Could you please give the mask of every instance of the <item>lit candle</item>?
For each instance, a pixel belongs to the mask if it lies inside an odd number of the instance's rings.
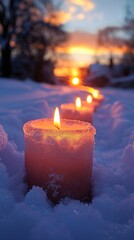
[[[92,97],[92,106],[94,107],[94,111],[96,111],[96,110],[99,106],[102,101],[103,101],[104,97],[100,92],[101,91],[91,88],[89,89],[90,93],[89,95],[88,95],[86,100],[87,104],[91,104],[90,103]]]
[[[95,112],[97,108],[98,108],[99,104],[99,103],[95,101],[94,102],[92,96],[90,95],[88,95],[86,99],[86,103],[84,103],[88,105],[88,107],[92,107],[94,110]]]
[[[87,103],[90,104],[92,103],[92,97],[93,96],[89,95],[87,97]]]
[[[61,112],[62,118],[67,119],[79,120],[92,123],[93,114],[94,110],[93,106],[87,106],[87,104],[83,104],[82,106],[81,99],[78,97],[77,96],[75,104],[72,103],[64,104],[61,105]]]
[[[80,79],[78,77],[74,77],[72,80],[72,85],[77,86],[80,84]]]
[[[35,120],[25,123],[24,127],[25,149],[25,163],[27,175],[27,181],[30,188],[34,185],[42,187],[46,192],[48,196],[53,202],[57,202],[64,197],[68,197],[85,201],[90,199],[91,189],[92,170],[93,160],[93,154],[94,140],[95,128],[89,123],[79,121],[69,120],[63,120],[59,121],[59,116],[54,118],[58,120],[48,119],[41,119]],[[58,115],[58,108],[56,112]]]
[[[91,93],[93,97],[93,100],[99,103],[101,103],[103,101],[104,97],[98,90],[93,90]]]

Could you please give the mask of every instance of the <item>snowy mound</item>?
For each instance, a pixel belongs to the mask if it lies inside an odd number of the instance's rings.
[[[7,135],[2,126],[0,124],[0,151],[3,149],[7,142]]]
[[[90,240],[133,240],[134,238],[134,142],[134,128],[133,123],[134,115],[133,90],[126,90],[104,89],[103,93],[106,98],[94,116],[94,124],[97,130],[94,157],[93,175],[94,195],[92,203],[88,204],[82,203],[78,201],[67,199],[53,208],[45,195],[47,194],[39,187],[33,187],[29,192],[24,181],[25,176],[24,157],[24,147],[23,124],[29,120],[52,116],[54,108],[63,103],[71,101],[76,97],[76,92],[69,87],[53,86],[42,84],[38,84],[30,81],[22,82],[1,79],[0,82],[0,170],[0,239],[3,240],[49,240]]]

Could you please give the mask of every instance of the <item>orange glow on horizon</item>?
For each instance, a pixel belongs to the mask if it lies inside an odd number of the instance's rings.
[[[66,45],[68,46],[59,47],[57,48],[57,52],[61,53],[65,53],[71,55],[79,54],[82,55],[97,55],[104,54],[109,55],[109,52],[112,51],[112,52],[120,55],[124,53],[126,51],[126,47],[125,46],[121,48],[114,46],[109,47],[109,48],[100,46],[102,47],[93,46],[91,47],[83,45],[73,46],[74,45],[70,46]]]
[[[78,77],[79,73],[78,68],[72,68],[71,71],[71,75],[74,77]]]
[[[120,57],[122,56],[125,51],[126,53],[126,48],[127,47],[123,46],[120,48],[115,46],[111,46],[108,48],[102,46],[98,47],[97,45],[91,46],[90,43],[88,47],[88,45],[75,45],[67,44],[57,48],[57,52],[59,55],[60,56],[61,54],[61,59],[60,59],[54,72],[56,76],[64,76],[75,77],[79,77],[79,68],[83,67],[87,67],[94,62],[94,58],[95,56],[99,59],[100,63],[108,64],[110,52],[112,52],[113,56],[115,55],[118,57],[115,57],[115,63],[119,61]],[[62,58],[62,54],[63,56],[66,54],[68,58],[63,61]],[[69,59],[68,57],[69,55]]]
[[[92,54],[90,55],[94,54],[95,50],[95,49],[89,47],[81,46],[72,46],[68,48],[68,54],[80,54],[85,55],[85,54],[87,55],[90,54],[88,55]]]
[[[102,47],[99,48],[95,47],[88,47],[84,46],[80,45],[82,46],[69,46],[61,48],[57,48],[57,51],[60,56],[61,53],[61,56],[65,54],[68,56],[69,56],[70,60],[64,60],[64,62],[59,60],[59,64],[58,62],[57,67],[55,70],[55,75],[58,76],[69,75],[73,77],[79,77],[78,70],[75,69],[78,69],[80,67],[88,67],[94,61],[94,57],[97,56],[100,61],[101,62],[99,63],[104,62],[106,65],[108,62],[110,51],[114,54],[116,54],[120,58],[126,50],[126,48],[125,47],[119,48],[115,47],[111,47],[110,50],[108,48]],[[71,70],[73,69],[72,67],[73,65],[75,70]],[[62,67],[62,71],[61,69]]]
[[[70,73],[70,69],[66,67],[56,67],[54,70],[55,77],[56,76],[68,76]]]
[[[54,114],[54,126],[58,128],[59,130],[60,128],[60,116],[58,107],[56,107]]]

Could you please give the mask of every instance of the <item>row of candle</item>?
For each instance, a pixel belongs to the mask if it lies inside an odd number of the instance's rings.
[[[34,185],[42,187],[46,192],[48,197],[55,203],[64,197],[68,197],[85,201],[89,200],[90,198],[92,179],[93,152],[95,128],[90,124],[92,121],[92,113],[103,97],[100,93],[92,98],[90,94],[87,98],[87,101],[81,105],[81,101],[78,97],[75,104],[61,104],[61,113],[62,117],[60,121],[59,111],[57,107],[54,115],[54,119],[39,119],[30,121],[24,125],[25,151],[25,163],[27,174],[27,181],[30,188]]]
[[[94,110],[95,112],[97,108],[103,99],[103,97],[102,95],[97,93],[96,95],[95,93],[93,98],[91,95],[89,95],[87,96],[86,101],[81,101],[81,98],[79,97],[76,98],[75,104],[71,103],[66,104],[62,104],[60,108],[61,110],[61,115],[63,119],[68,119],[79,120],[92,123],[93,116]]]

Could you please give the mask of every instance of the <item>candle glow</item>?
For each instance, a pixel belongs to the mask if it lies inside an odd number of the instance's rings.
[[[92,101],[92,97],[93,96],[89,95],[87,97],[87,103],[91,103]]]
[[[60,108],[61,108],[61,115],[63,119],[79,120],[81,121],[90,122],[92,125],[92,118],[94,110],[94,108],[93,104],[87,104],[87,102],[82,102],[80,97],[77,97],[75,101],[75,103],[72,103],[62,104]]]
[[[98,98],[99,94],[99,91],[95,90],[94,90],[92,94],[94,98]]]
[[[74,77],[72,80],[72,84],[74,85],[78,85],[80,82],[79,78],[78,77]]]
[[[54,126],[58,128],[59,130],[60,128],[60,116],[58,107],[56,107],[54,114]]]
[[[77,97],[76,100],[75,104],[76,102],[76,108],[81,108],[81,101],[80,97]]]

